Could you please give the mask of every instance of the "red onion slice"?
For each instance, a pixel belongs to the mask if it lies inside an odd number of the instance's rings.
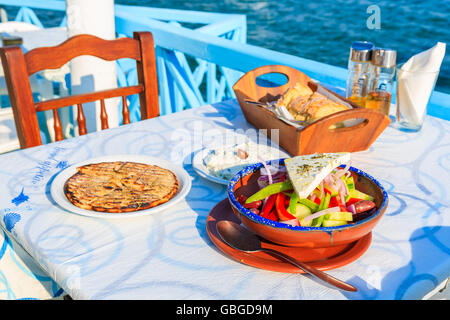
[[[341,202],[342,205],[345,206],[345,197],[344,192],[340,191],[339,194]]]
[[[347,211],[353,213],[351,214],[356,215],[356,209],[353,203],[352,205],[351,205],[347,207],[346,206]]]
[[[269,186],[269,180],[267,176],[260,176],[259,178],[258,176],[257,182],[260,189],[261,189],[267,186],[268,184]]]
[[[344,198],[347,194],[347,188],[345,184],[342,179],[338,179],[336,182],[336,185],[337,183],[339,193],[344,195]]]
[[[323,179],[320,183],[320,188],[319,188],[321,193],[320,194],[320,200],[322,200],[324,195],[324,184]]]
[[[316,194],[312,193],[307,197],[307,198],[312,201],[314,202],[317,197]]]
[[[264,159],[262,159],[259,155],[258,158],[262,163],[266,171],[266,175],[267,175],[269,180],[269,184],[273,184],[273,180],[272,175],[268,166]],[[261,173],[262,175],[262,167],[260,171]]]
[[[334,183],[333,175],[331,173],[327,175],[323,180],[326,185],[332,186]]]
[[[334,176],[335,176],[336,179],[338,179],[343,175],[347,173],[349,169],[351,164],[351,160],[349,160],[349,161],[344,168],[345,169],[341,169],[336,172]]]
[[[321,216],[326,214],[328,213],[335,212],[339,212],[340,210],[340,208],[338,207],[332,207],[321,211],[319,211],[304,218],[305,223],[306,222]]]
[[[279,166],[269,165],[267,165],[263,168],[261,168],[261,175],[268,175],[268,172],[269,172],[273,175],[275,175],[281,173],[286,172],[286,171],[285,167]],[[268,167],[268,170],[267,169]]]

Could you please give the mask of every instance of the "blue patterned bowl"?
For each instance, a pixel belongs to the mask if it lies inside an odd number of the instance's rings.
[[[259,190],[257,180],[260,175],[260,168],[264,166],[261,162],[247,167],[240,171],[230,181],[228,185],[227,192],[229,201],[234,212],[241,220],[244,225],[255,233],[264,238],[278,244],[289,246],[317,248],[344,245],[357,241],[369,233],[375,226],[384,214],[388,204],[388,196],[386,192],[379,182],[371,176],[359,169],[352,167],[349,169],[355,181],[356,188],[361,191],[374,197],[374,201],[377,209],[373,214],[366,218],[355,223],[334,227],[305,227],[299,226],[295,227],[290,225],[270,220],[253,213],[241,205],[236,199],[241,195],[249,196]],[[284,159],[268,161],[268,165],[278,163],[284,164]]]

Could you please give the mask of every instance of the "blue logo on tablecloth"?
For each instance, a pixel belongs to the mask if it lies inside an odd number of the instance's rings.
[[[56,168],[63,169],[64,169],[68,167],[68,162],[66,161],[59,161],[57,165],[56,164]]]
[[[29,199],[29,197],[28,196],[24,194],[24,188],[22,188],[22,190],[20,194],[11,201],[11,202],[17,206],[18,206]]]

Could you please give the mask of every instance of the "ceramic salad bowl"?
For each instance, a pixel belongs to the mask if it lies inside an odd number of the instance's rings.
[[[387,193],[378,181],[368,174],[361,170],[353,167],[349,167],[349,171],[354,179],[356,189],[373,197],[377,209],[369,216],[359,221],[340,226],[330,227],[311,227],[293,226],[267,219],[258,215],[243,207],[237,200],[240,195],[248,197],[260,189],[257,182],[263,164],[260,163],[246,167],[235,175],[228,185],[227,192],[229,202],[233,211],[247,228],[263,238],[280,245],[309,248],[327,248],[339,246],[345,246],[360,239],[370,233],[383,216],[388,204],[388,197]],[[284,159],[280,159],[267,162],[270,165],[279,163],[284,166]]]

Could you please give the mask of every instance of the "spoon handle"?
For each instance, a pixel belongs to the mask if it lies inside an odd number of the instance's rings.
[[[245,100],[246,103],[248,103],[256,105],[263,107],[267,107],[266,105],[260,102],[251,100]]]
[[[272,249],[268,248],[262,248],[263,251],[270,253],[272,253],[286,261],[296,266],[306,272],[320,279],[333,285],[334,286],[347,291],[352,291],[354,292],[358,290],[353,286],[321,271],[309,265],[299,261],[287,255]]]

